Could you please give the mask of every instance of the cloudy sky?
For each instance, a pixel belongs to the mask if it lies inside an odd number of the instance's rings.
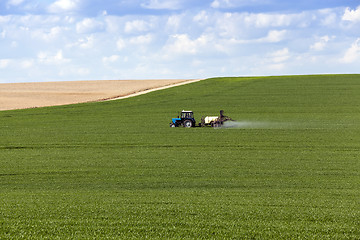
[[[283,0],[0,0],[0,83],[19,82],[82,80],[127,79],[198,78],[220,76],[245,76],[334,73],[360,73],[360,0],[299,0],[295,1]]]

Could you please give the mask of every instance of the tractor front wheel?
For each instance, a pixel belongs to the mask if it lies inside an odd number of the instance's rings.
[[[183,127],[190,128],[191,128],[193,124],[192,121],[188,120],[185,120],[183,124],[185,126]]]
[[[176,126],[173,122],[172,124],[171,122],[170,127],[176,127]]]

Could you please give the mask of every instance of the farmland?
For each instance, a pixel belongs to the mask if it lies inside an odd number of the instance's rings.
[[[188,238],[207,239],[211,238],[266,239],[360,239],[360,227],[360,75],[319,75],[312,76],[255,77],[241,78],[216,78],[131,98],[115,101],[0,112],[0,239],[102,239],[177,239]],[[220,109],[238,122],[255,123],[231,128],[169,128],[170,119],[183,109],[194,111],[197,122],[204,115],[217,115]]]

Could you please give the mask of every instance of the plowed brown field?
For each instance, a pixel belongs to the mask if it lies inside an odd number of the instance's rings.
[[[25,83],[8,83],[0,84],[0,110],[6,110],[30,108],[50,106],[72,104],[77,103],[116,99],[122,97],[131,96],[148,92],[147,91],[165,88],[192,82],[198,80],[183,80],[112,80],[90,81],[47,82]]]

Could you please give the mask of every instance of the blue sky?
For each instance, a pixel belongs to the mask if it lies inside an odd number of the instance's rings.
[[[246,76],[335,73],[360,73],[360,0],[300,0],[296,1],[274,0],[35,0],[0,0],[0,83],[18,82],[123,79],[199,78],[221,76]]]

